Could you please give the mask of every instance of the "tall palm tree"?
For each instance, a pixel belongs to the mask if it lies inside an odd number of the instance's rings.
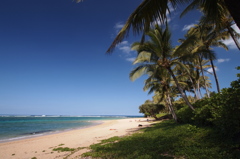
[[[212,68],[216,83],[218,92],[220,92],[220,88],[216,72],[215,67],[213,61],[214,60],[215,60],[214,52],[211,48],[211,46],[217,47],[221,47],[227,50],[228,50],[228,47],[220,40],[223,39],[229,38],[229,36],[228,32],[219,32],[218,30],[214,30],[210,25],[210,28],[199,26],[201,27],[196,27],[194,32],[196,33],[194,34],[200,34],[201,31],[205,33],[203,35],[202,33],[200,37],[203,45],[199,47],[198,51],[202,52],[202,55],[210,60],[210,63]]]
[[[160,67],[155,63],[147,64],[143,64],[144,61],[149,59],[148,58],[147,56],[142,56],[142,54],[138,54],[140,55],[135,59],[135,64],[138,63],[140,63],[140,65],[131,71],[130,75],[130,79],[134,81],[135,80],[139,77],[147,73],[148,77],[145,81],[144,91],[145,91],[149,90],[148,94],[154,93],[158,93],[159,96],[157,97],[159,98],[157,102],[158,103],[162,102],[164,99],[165,105],[167,105],[169,109],[169,110],[172,115],[173,119],[177,122],[177,117],[173,107],[172,101],[170,96],[171,94],[171,77],[167,71],[167,70]]]
[[[188,10],[200,7],[208,19],[212,21],[215,25],[219,26],[219,18],[228,15],[229,12],[240,29],[240,0],[143,0],[141,4],[137,7],[129,17],[125,24],[116,37],[108,49],[106,53],[112,53],[116,45],[123,41],[123,39],[127,37],[131,28],[134,34],[138,34],[143,33],[143,38],[144,40],[144,35],[150,28],[153,22],[159,21],[163,23],[167,21],[167,13],[171,11],[170,6],[176,7],[182,4],[187,4],[192,3]]]
[[[196,101],[197,99],[198,101],[201,97],[201,92],[200,88],[204,88],[206,90],[207,94],[209,94],[208,89],[210,85],[208,81],[207,82],[207,77],[204,75],[205,69],[211,67],[209,64],[208,66],[209,60],[199,59],[199,56],[192,56],[194,57],[190,59],[188,63],[187,61],[185,64],[188,67],[190,74],[185,72],[180,72],[179,76],[181,77],[180,81],[186,81],[187,87],[187,89],[191,89],[188,91],[191,92],[195,94]],[[201,75],[202,73],[202,77]]]
[[[191,52],[189,53],[193,55],[188,59],[188,61],[186,64],[189,68],[191,72],[190,74],[185,74],[188,75],[189,79],[192,84],[194,83],[193,87],[194,89],[195,95],[197,98],[198,99],[200,98],[199,93],[200,95],[200,85],[199,81],[200,77],[203,79],[204,83],[205,83],[205,87],[208,97],[210,97],[210,93],[209,93],[207,85],[209,85],[205,79],[206,78],[204,74],[205,70],[203,69],[210,67],[209,65],[205,65],[211,60],[203,60],[205,59],[203,58],[208,59],[210,56],[212,59],[216,57],[215,56],[213,53],[205,50],[199,49],[204,43],[200,40],[199,42],[200,36],[201,34],[200,33],[196,35],[194,31],[192,31],[194,28],[189,29],[189,30],[185,36],[185,39],[181,39],[177,40],[182,44],[176,48],[178,51]],[[195,25],[195,28],[199,27],[197,26],[199,25]],[[201,72],[202,76],[200,76],[200,74]]]
[[[216,47],[221,47],[227,50],[228,50],[228,47],[220,40],[224,39],[229,38],[229,33],[225,31],[223,32],[218,31],[220,30],[213,29],[215,28],[211,25],[194,25],[196,26],[192,28],[187,32],[188,33],[184,36],[187,37],[185,41],[183,40],[182,39],[183,43],[178,49],[181,50],[186,48],[186,46],[192,46],[192,52],[193,54],[197,54],[199,56],[199,60],[204,59],[202,58],[209,59],[210,61],[214,76],[218,92],[220,92],[220,88],[218,80],[216,73],[215,67],[213,61],[214,60],[216,59],[215,54],[211,47],[213,46]],[[203,70],[201,69],[202,70],[201,72],[203,73]]]
[[[165,30],[160,27],[156,24],[155,29],[150,30],[147,34],[149,36],[150,40],[146,42],[142,43],[141,42],[137,42],[132,45],[132,49],[137,51],[138,52],[138,56],[134,63],[134,64],[141,63],[143,64],[136,68],[139,72],[143,72],[147,70],[149,65],[154,64],[155,64],[162,69],[165,69],[173,79],[182,97],[185,101],[188,106],[193,110],[194,110],[193,106],[191,104],[188,100],[174,73],[173,68],[178,65],[179,66],[186,71],[187,71],[187,67],[181,63],[181,59],[182,61],[186,55],[179,54],[178,52],[174,51],[173,47],[172,47],[170,42],[171,38],[171,34],[167,26]]]
[[[172,101],[171,96],[175,96],[174,95],[171,88],[172,87],[171,82],[173,82],[172,79],[166,70],[161,68],[161,67],[156,66],[159,68],[157,69],[149,70],[148,73],[149,77],[145,82],[144,91],[149,90],[149,93],[156,92],[158,92],[161,96],[158,102],[160,102],[163,100],[164,100],[166,105],[168,106],[169,110],[172,115],[173,119],[177,122],[177,116],[174,109]]]

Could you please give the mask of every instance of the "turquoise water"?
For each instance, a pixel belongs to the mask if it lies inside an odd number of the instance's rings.
[[[5,142],[20,139],[31,137],[39,136],[47,134],[59,132],[69,130],[81,128],[92,126],[98,124],[100,124],[102,120],[112,120],[116,119],[127,118],[126,116],[102,116],[80,117],[34,117],[30,116],[24,117],[13,117],[7,116],[5,117],[0,117],[0,142]]]

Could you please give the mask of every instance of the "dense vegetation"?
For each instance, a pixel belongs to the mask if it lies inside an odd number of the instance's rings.
[[[195,111],[192,111],[187,107],[186,106],[180,109],[178,112],[179,121],[185,123],[189,123],[194,124],[198,126],[212,126],[217,129],[219,133],[220,133],[226,137],[235,137],[239,138],[240,136],[240,78],[238,78],[238,80],[232,82],[230,88],[226,88],[222,89],[220,93],[216,93],[214,94],[209,98],[205,98],[194,103]]]

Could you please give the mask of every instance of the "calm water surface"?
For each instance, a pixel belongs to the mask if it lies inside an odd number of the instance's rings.
[[[4,117],[0,117],[0,142],[4,142],[14,140],[31,137],[44,135],[46,134],[59,132],[69,130],[75,129],[82,128],[95,125],[100,124],[102,120],[112,120],[116,119],[129,118],[126,116],[102,116],[80,117],[35,117],[29,116],[23,117],[13,116],[15,117],[10,116],[6,116]]]

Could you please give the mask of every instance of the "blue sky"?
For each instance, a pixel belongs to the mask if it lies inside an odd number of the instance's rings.
[[[39,1],[25,0],[20,1],[16,0],[9,1],[3,0],[0,6],[0,91],[0,114],[35,114],[64,115],[139,115],[138,107],[153,96],[142,90],[144,82],[144,78],[140,78],[134,82],[130,81],[129,74],[134,67],[131,63],[137,53],[130,50],[130,44],[140,39],[131,35],[120,44],[111,55],[105,55],[106,51],[115,37],[117,33],[134,9],[140,4],[141,0],[134,0],[130,2],[127,0],[116,1],[106,0],[101,1],[87,0],[81,3],[75,3],[70,0],[43,0]],[[232,47],[228,52],[223,49],[216,49],[218,61],[215,61],[219,78],[221,88],[228,87],[230,82],[236,79],[236,72],[235,67],[239,65],[240,52],[233,46],[231,40],[225,43]],[[169,19],[170,26],[173,33],[173,44],[178,45],[177,40],[182,37],[187,31],[183,29],[197,22],[198,12],[192,12],[180,20],[178,16],[178,10],[173,13]],[[216,90],[214,80],[212,90]]]

